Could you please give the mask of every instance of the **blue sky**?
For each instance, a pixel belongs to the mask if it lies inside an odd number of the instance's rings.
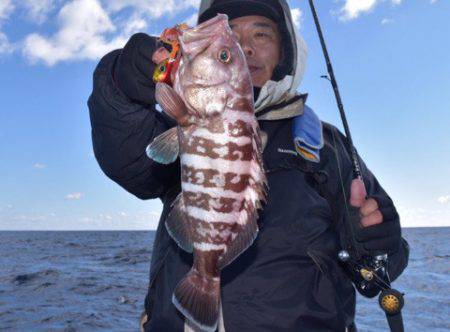
[[[2,159],[0,166],[0,230],[21,229],[155,229],[161,209],[159,200],[142,201],[127,193],[103,174],[97,164],[92,152],[88,111],[86,103],[92,88],[92,73],[101,56],[114,48],[122,47],[131,34],[138,31],[157,34],[165,27],[181,21],[193,21],[199,1],[159,0],[146,1],[132,0],[103,1],[97,0],[26,0],[22,1],[0,0],[0,152]],[[316,1],[318,10],[356,146],[365,161],[394,200],[402,218],[402,226],[450,226],[450,47],[448,42],[450,7],[449,0],[343,0],[339,1]],[[333,94],[328,82],[320,78],[326,70],[307,1],[290,1],[294,17],[309,49],[308,67],[300,91],[309,93],[308,103],[322,119],[341,127]]]

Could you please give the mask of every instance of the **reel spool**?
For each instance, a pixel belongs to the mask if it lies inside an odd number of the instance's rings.
[[[386,289],[381,292],[379,296],[379,303],[380,307],[384,310],[387,315],[396,315],[400,312],[404,305],[404,299],[403,294],[398,291],[394,289],[390,288],[391,289]]]

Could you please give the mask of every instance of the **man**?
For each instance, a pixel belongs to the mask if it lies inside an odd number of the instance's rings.
[[[268,200],[260,214],[258,236],[253,245],[222,271],[222,303],[224,331],[341,331],[354,330],[355,290],[350,279],[336,259],[343,236],[346,199],[354,206],[360,208],[361,219],[356,236],[368,253],[388,252],[390,263],[388,267],[391,279],[396,279],[408,264],[408,245],[401,237],[399,218],[390,199],[363,163],[362,170],[369,200],[362,190],[350,190],[352,175],[351,164],[344,137],[332,126],[319,121],[311,109],[304,105],[306,96],[296,93],[304,68],[306,51],[294,27],[287,3],[283,0],[217,0],[200,2],[199,23],[221,13],[226,14],[246,56],[254,86],[256,115],[266,140],[263,156],[269,187]],[[192,266],[192,256],[180,249],[167,233],[164,223],[173,201],[181,189],[179,163],[166,166],[152,161],[145,154],[145,148],[151,140],[172,126],[173,122],[155,109],[154,84],[151,79],[155,63],[167,57],[167,52],[159,48],[156,39],[141,33],[133,36],[124,48],[107,54],[100,62],[94,74],[94,89],[89,101],[95,155],[104,173],[140,199],[160,198],[165,205],[156,234],[152,256],[149,287],[145,303],[147,318],[145,331],[179,331],[188,330],[183,317],[171,302],[173,289]],[[320,188],[326,188],[333,198],[324,194]],[[341,179],[345,187],[345,193],[341,192]]]

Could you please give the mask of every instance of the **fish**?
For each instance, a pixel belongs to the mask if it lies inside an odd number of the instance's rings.
[[[164,112],[175,120],[178,125],[156,137],[146,150],[148,156],[159,163],[168,164],[175,162],[179,156],[181,171],[181,192],[174,201],[165,223],[168,233],[183,250],[193,254],[193,266],[173,290],[172,303],[195,326],[205,331],[216,331],[220,309],[220,271],[231,263],[254,242],[258,232],[258,212],[266,201],[268,186],[262,158],[262,145],[259,125],[255,116],[252,83],[245,56],[228,23],[228,16],[223,13],[195,27],[178,31],[181,53],[181,57],[173,82],[173,87],[163,82],[156,83],[156,100]]]

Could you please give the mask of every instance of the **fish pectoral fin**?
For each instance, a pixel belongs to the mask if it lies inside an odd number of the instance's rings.
[[[180,247],[184,250],[191,253],[193,250],[192,227],[186,215],[182,193],[180,193],[177,197],[172,205],[172,209],[169,214],[165,222],[166,228],[171,237],[175,240]]]
[[[178,122],[178,124],[182,125],[186,123],[189,115],[185,103],[173,88],[167,84],[158,82],[156,85],[156,89],[155,96],[158,103],[162,108],[165,113]]]
[[[218,260],[218,268],[222,269],[229,264],[250,246],[254,241],[256,237],[258,232],[257,217],[257,213],[258,212],[254,211],[253,215],[249,217],[246,223],[242,225],[238,224],[236,226],[238,227],[237,234],[233,241],[227,246],[227,250],[222,254],[220,256]]]
[[[169,164],[174,162],[177,158],[179,154],[179,144],[177,130],[177,126],[166,131],[155,138],[152,143],[149,144],[146,149],[146,153],[148,157],[157,162],[163,164]]]

